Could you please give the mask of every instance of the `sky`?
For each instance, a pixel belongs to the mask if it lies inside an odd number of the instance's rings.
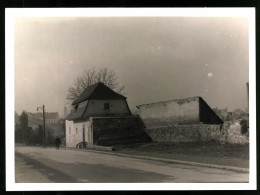
[[[161,101],[191,97],[200,96],[213,108],[227,108],[231,111],[237,108],[247,109],[247,97],[246,84],[249,80],[249,47],[248,18],[200,17],[91,17],[62,17],[58,18],[36,17],[15,18],[15,44],[14,48],[15,76],[15,110],[19,114],[24,110],[28,112],[36,112],[36,108],[44,104],[47,112],[57,112],[62,116],[69,87],[73,85],[73,79],[77,78],[85,70],[93,68],[97,69],[105,67],[115,72],[121,85],[125,86],[124,94],[127,98],[130,109],[134,111],[137,105]]]

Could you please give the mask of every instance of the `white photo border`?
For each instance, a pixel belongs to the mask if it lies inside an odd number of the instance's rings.
[[[256,175],[257,171],[256,162],[256,72],[255,17],[255,8],[5,8],[5,45],[6,57],[5,72],[6,78],[5,82],[6,104],[6,127],[5,131],[6,135],[6,191],[49,191],[100,190],[98,191],[107,190],[256,190]],[[14,104],[14,38],[14,22],[16,17],[244,17],[248,18],[249,24],[249,104],[250,142],[249,146],[250,150],[250,162],[249,183],[151,183],[78,183],[74,184],[60,183],[15,183],[14,146],[14,113],[15,109]]]

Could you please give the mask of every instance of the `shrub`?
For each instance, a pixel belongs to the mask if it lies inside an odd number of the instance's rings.
[[[247,126],[248,122],[246,119],[242,119],[240,122],[241,128],[241,134],[247,134],[248,132],[248,124]]]

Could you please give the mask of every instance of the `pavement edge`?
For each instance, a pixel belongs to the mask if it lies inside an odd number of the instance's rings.
[[[85,152],[91,152],[100,153],[118,156],[141,159],[148,160],[160,161],[161,162],[177,164],[182,164],[196,166],[214,168],[228,170],[239,172],[249,173],[249,169],[237,167],[220,165],[211,164],[203,163],[188,161],[184,161],[171,159],[159,158],[146,156],[132,155],[128,154],[118,153],[107,151],[102,151],[91,149],[80,149],[82,150],[71,148],[64,148],[64,150],[71,150]]]

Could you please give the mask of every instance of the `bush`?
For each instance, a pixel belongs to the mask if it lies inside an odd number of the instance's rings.
[[[241,134],[247,134],[248,132],[248,121],[246,119],[242,119],[240,122],[241,128]]]

